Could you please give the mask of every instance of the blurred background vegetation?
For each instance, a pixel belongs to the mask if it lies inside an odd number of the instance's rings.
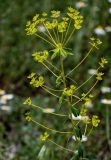
[[[111,17],[111,1],[105,0],[63,0],[59,1],[55,0],[12,0],[0,0],[0,89],[4,90],[5,96],[3,100],[2,93],[3,91],[0,91],[1,96],[0,97],[0,160],[58,160],[62,159],[67,160],[71,159],[72,155],[65,153],[59,149],[49,144],[45,145],[39,141],[39,137],[43,132],[43,130],[32,124],[27,123],[24,119],[24,114],[27,109],[22,104],[25,98],[30,96],[34,102],[41,106],[55,108],[58,106],[54,100],[48,95],[44,95],[40,89],[36,90],[30,87],[26,77],[32,72],[38,72],[42,74],[45,70],[42,70],[40,65],[34,62],[31,55],[35,49],[47,48],[47,46],[34,36],[30,37],[25,35],[25,28],[26,22],[30,19],[37,13],[45,11],[50,12],[50,10],[59,10],[64,12],[70,5],[80,10],[81,13],[84,17],[84,24],[82,29],[74,35],[70,42],[69,47],[73,48],[74,58],[69,58],[65,64],[65,70],[68,72],[84,55],[88,48],[88,39],[92,36],[96,36],[100,38],[103,43],[101,48],[90,56],[73,76],[75,80],[81,82],[87,78],[91,69],[96,69],[98,60],[103,56],[108,59],[109,63],[104,71],[105,73],[104,80],[100,82],[93,92],[96,98],[92,103],[92,107],[89,112],[98,114],[101,120],[101,124],[93,133],[90,137],[87,142],[84,143],[85,151],[85,156],[90,160],[111,160],[111,137],[108,137],[108,127],[109,125],[109,134],[111,130],[111,121],[108,122],[108,116],[111,117],[111,87]],[[53,125],[59,129],[61,125],[58,124],[59,120],[50,118],[44,115],[37,110],[34,114],[40,122],[49,123],[53,120]],[[65,142],[61,136],[56,136],[55,134],[56,142],[65,146]],[[52,75],[47,71],[47,81],[49,81],[48,77]],[[106,99],[105,104],[100,103],[102,99]],[[110,87],[103,91],[102,87]],[[92,81],[90,81],[89,86],[91,85]],[[45,116],[47,120],[45,120]]]

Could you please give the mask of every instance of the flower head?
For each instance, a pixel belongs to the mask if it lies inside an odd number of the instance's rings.
[[[31,79],[37,74],[33,72],[28,76],[26,77],[30,79]]]
[[[40,75],[37,79],[37,77],[33,77],[30,82],[31,85],[38,88],[38,87],[42,87],[45,82],[43,77],[41,76]]]
[[[92,124],[95,128],[96,127],[99,125],[100,121],[99,117],[97,115],[93,115],[92,120]]]
[[[63,92],[64,95],[68,96],[72,96],[73,95],[76,88],[76,86],[72,85],[71,84],[70,88],[65,88]]]
[[[33,22],[29,21],[28,21],[26,25],[26,30],[25,28],[26,31],[27,36],[28,35],[32,35],[36,33],[37,31],[37,25],[38,25],[40,21],[38,19],[37,21],[37,16],[34,16],[33,20],[31,21]]]
[[[42,141],[46,141],[48,139],[49,135],[46,131],[44,134],[40,136],[40,140]]]
[[[28,112],[25,114],[26,118],[25,116],[26,121],[30,122],[32,119],[31,113],[29,112]]]
[[[47,50],[42,51],[44,52],[36,52],[31,55],[34,57],[34,60],[39,62],[42,63],[46,60],[47,60],[49,54]]]
[[[51,17],[54,18],[58,18],[60,15],[60,11],[56,11],[54,10],[50,12],[52,13]]]
[[[29,105],[29,107],[32,103],[31,99],[30,98],[30,97],[26,99],[23,103],[25,105]]]
[[[101,79],[102,81],[102,76],[105,74],[101,72],[99,72],[96,77],[96,79],[100,81]]]
[[[94,47],[97,49],[99,48],[97,47],[103,43],[99,40],[101,39],[97,39],[93,37],[92,38],[91,36],[90,41],[89,43]]]
[[[80,29],[82,26],[81,25],[83,21],[83,16],[79,15],[81,13],[77,10],[72,8],[73,7],[68,7],[69,12],[67,13],[69,17],[73,19],[74,21],[74,25],[75,29]]]
[[[103,69],[104,67],[104,65],[108,63],[108,60],[104,58],[101,58],[101,62],[100,60],[99,64]]]

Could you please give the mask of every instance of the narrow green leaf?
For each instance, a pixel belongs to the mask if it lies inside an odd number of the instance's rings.
[[[75,117],[79,116],[79,110],[71,106],[71,110],[73,114]]]
[[[79,158],[83,158],[83,147],[81,143],[78,147],[78,154]]]
[[[75,132],[78,139],[79,138],[81,141],[82,137],[82,133],[80,127],[79,126],[75,128]]]

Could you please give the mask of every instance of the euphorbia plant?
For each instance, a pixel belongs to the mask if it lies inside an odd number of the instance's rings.
[[[32,73],[28,76],[29,82],[30,80],[30,85],[36,88],[40,87],[49,94],[57,99],[57,104],[58,102],[61,106],[63,105],[65,109],[65,114],[61,109],[58,114],[58,112],[47,112],[46,114],[52,115],[61,118],[61,121],[65,121],[63,120],[68,119],[70,124],[66,131],[62,130],[58,130],[51,128],[46,125],[40,123],[33,118],[30,112],[26,113],[26,120],[32,122],[36,124],[44,129],[44,134],[39,138],[43,141],[48,141],[52,143],[58,147],[66,151],[72,152],[75,156],[76,153],[78,158],[83,158],[83,153],[82,140],[84,136],[89,136],[94,127],[97,127],[100,122],[99,118],[96,114],[91,116],[88,112],[87,105],[93,97],[91,93],[93,89],[100,80],[101,82],[103,74],[101,70],[107,62],[106,58],[101,58],[97,69],[97,73],[94,84],[89,88],[88,88],[86,93],[79,94],[79,90],[85,85],[86,85],[88,81],[96,75],[93,75],[87,79],[81,84],[75,82],[75,80],[71,77],[71,73],[75,71],[86,59],[94,50],[98,49],[102,42],[99,39],[92,37],[89,39],[90,47],[89,51],[85,55],[81,61],[72,69],[67,74],[64,66],[64,60],[66,60],[69,56],[73,56],[71,49],[67,47],[70,40],[74,33],[81,29],[83,21],[83,16],[80,15],[79,11],[69,6],[66,14],[63,14],[59,11],[51,11],[50,16],[45,12],[41,14],[36,14],[31,21],[27,22],[26,29],[26,34],[29,36],[36,36],[44,41],[49,44],[51,49],[49,50],[46,49],[42,51],[37,51],[32,54],[33,60],[37,62],[44,66],[47,70],[51,72],[52,76],[54,76],[55,83],[54,87],[49,86],[42,75],[37,75],[36,73]],[[74,150],[74,148],[66,148],[52,140],[51,136],[51,132],[55,132],[57,134],[66,134],[70,137],[74,137],[76,146]],[[29,106],[34,107],[44,112],[44,108],[37,105],[33,103],[30,97],[25,100],[24,104]],[[54,65],[53,61],[56,61],[56,57],[58,57],[60,62],[60,67]],[[42,26],[44,29],[41,34],[38,30]],[[74,119],[78,118],[78,120]],[[75,152],[77,149],[77,153]],[[69,84],[70,81],[70,86]]]

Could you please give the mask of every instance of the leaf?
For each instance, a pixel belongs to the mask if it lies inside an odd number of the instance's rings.
[[[63,77],[59,76],[58,77],[56,80],[56,85],[59,86],[62,82],[62,78]]]
[[[83,158],[83,147],[81,143],[78,148],[78,154],[79,158]]]
[[[71,106],[71,110],[73,114],[75,117],[79,116],[80,113],[79,110]]]
[[[54,59],[59,53],[59,49],[58,48],[53,50],[53,56],[52,54],[51,59]]]
[[[79,137],[80,141],[82,139],[82,135],[80,127],[79,126],[75,128],[75,132],[78,139]]]

